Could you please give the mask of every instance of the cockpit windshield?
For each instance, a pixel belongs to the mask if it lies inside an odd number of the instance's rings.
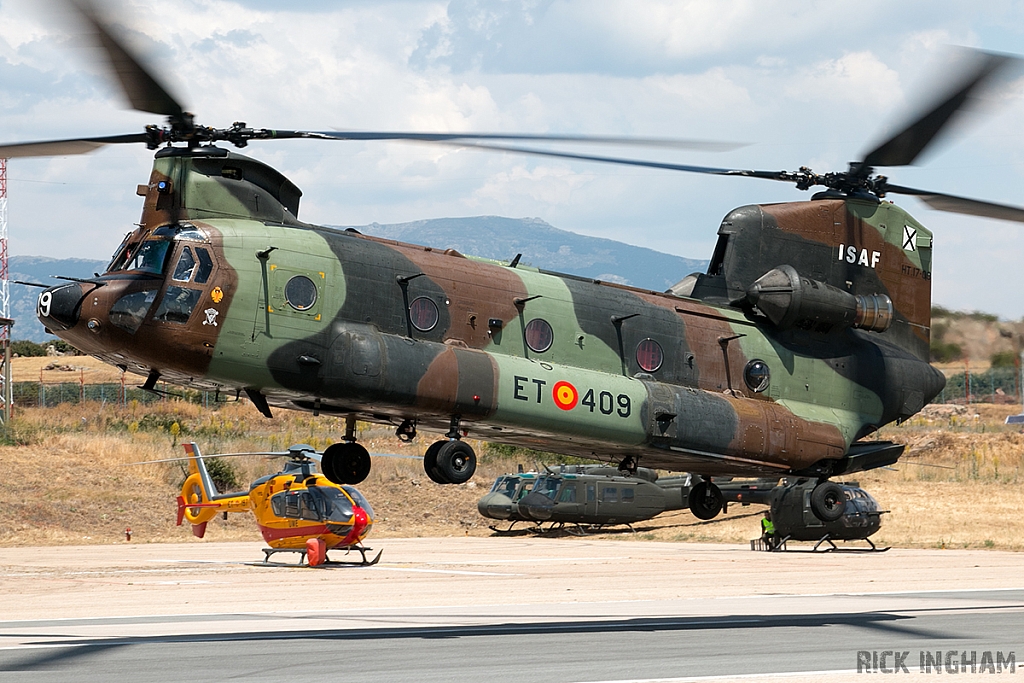
[[[336,488],[323,486],[311,486],[307,489],[313,496],[317,503],[322,520],[341,523],[349,523],[353,514],[352,502],[343,492]]]
[[[520,482],[519,478],[514,476],[504,476],[497,479],[491,489],[491,493],[500,493],[513,500],[515,499],[515,494]]]
[[[531,493],[539,493],[553,500],[554,500],[557,491],[562,482],[561,477],[544,477],[539,479],[532,489]]]
[[[356,505],[363,509],[369,517],[373,518],[373,510],[369,503],[361,493],[356,488],[349,486],[342,486],[342,487]]]
[[[115,256],[108,268],[108,272],[119,271],[138,271],[156,274],[162,274],[167,260],[167,254],[172,243],[166,240],[148,240],[139,245],[125,245]]]

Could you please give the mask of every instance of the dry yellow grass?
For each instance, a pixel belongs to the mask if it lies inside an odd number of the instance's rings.
[[[62,356],[60,357],[24,357],[12,359],[11,369],[13,382],[37,382],[41,380],[46,383],[77,382],[83,381],[88,384],[99,383],[113,383],[120,382],[122,373],[118,368],[88,356]],[[142,382],[137,376],[128,375],[125,382],[130,386],[134,386]],[[59,369],[43,370],[52,365]]]
[[[179,456],[182,441],[196,440],[205,453],[284,449],[296,442],[321,448],[340,439],[345,425],[338,419],[281,410],[269,421],[246,402],[220,405],[214,411],[180,401],[163,401],[152,405],[104,406],[95,403],[19,410],[8,437],[19,445],[0,446],[7,481],[0,489],[0,546],[124,542],[125,527],[133,528],[133,543],[191,540],[188,527],[175,527],[175,498],[183,475],[177,464],[129,465],[133,462]],[[884,429],[880,437],[908,443],[908,453],[894,471],[879,470],[854,476],[890,511],[876,540],[901,547],[958,547],[1024,549],[1024,518],[1019,487],[1024,479],[1024,433],[1001,424],[1005,415],[1020,410],[1013,406],[972,406],[968,409],[937,407],[903,426]],[[474,481],[465,486],[440,486],[427,479],[418,460],[376,458],[370,478],[359,486],[374,507],[377,519],[373,537],[488,535],[490,522],[476,513],[476,502],[497,475],[515,469],[517,461],[483,456]],[[744,542],[758,534],[760,507],[736,507],[712,522],[699,522],[686,512],[670,513],[635,526],[636,533],[621,527],[600,534],[621,539],[718,542]],[[402,444],[385,428],[360,425],[360,439],[371,451],[420,455],[434,437],[424,433],[412,444]],[[215,519],[206,533],[209,540],[256,540],[259,536],[250,517],[234,514],[226,521]],[[243,483],[279,468],[280,461],[252,456],[231,461]],[[481,454],[483,444],[472,442]]]

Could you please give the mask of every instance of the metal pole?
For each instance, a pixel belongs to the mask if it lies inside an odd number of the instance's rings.
[[[7,186],[7,158],[0,158],[0,317],[4,321],[0,328],[0,342],[2,349],[3,366],[0,375],[0,399],[3,403],[0,412],[4,425],[10,420],[12,395],[11,376],[11,328],[14,322],[10,318],[8,259]]]
[[[1024,349],[1022,349],[1018,357],[1018,371],[1020,396],[1022,407],[1022,414],[1024,414]]]

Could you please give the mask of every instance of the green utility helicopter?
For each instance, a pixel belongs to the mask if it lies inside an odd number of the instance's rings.
[[[640,466],[633,475],[609,466],[596,465],[564,466],[548,467],[546,471],[503,475],[496,480],[490,491],[478,501],[478,510],[483,517],[514,523],[524,521],[540,524],[550,522],[559,525],[603,525],[628,524],[649,519],[665,511],[686,509],[691,480],[689,475],[659,479],[657,472]]]
[[[760,539],[761,543],[752,542],[751,547],[771,551],[786,550],[788,541],[800,541],[815,542],[812,551],[817,551],[827,544],[824,551],[884,552],[890,548],[878,548],[870,538],[881,529],[881,517],[885,512],[874,497],[854,481],[840,484],[845,500],[843,514],[837,519],[822,520],[815,514],[812,499],[816,484],[815,480],[795,479],[783,479],[774,486],[762,486],[744,493],[743,504],[768,504],[774,531],[773,537]],[[840,547],[834,542],[865,540],[868,548]]]
[[[77,154],[110,144],[143,144],[156,151],[151,177],[137,189],[144,199],[140,225],[123,240],[102,275],[46,289],[39,295],[37,316],[51,332],[88,354],[144,377],[149,390],[160,380],[198,389],[246,394],[265,417],[278,407],[346,417],[347,437],[324,451],[321,471],[333,482],[355,485],[368,475],[371,457],[355,436],[356,419],[393,425],[401,438],[412,439],[420,428],[444,434],[425,451],[424,470],[438,483],[464,483],[475,471],[476,455],[464,436],[610,462],[629,472],[643,466],[698,474],[686,503],[697,514],[714,516],[725,500],[711,476],[796,476],[815,479],[814,510],[821,519],[839,519],[846,499],[830,477],[891,464],[902,455],[902,444],[864,440],[885,424],[910,418],[942,390],[945,378],[928,364],[933,240],[931,232],[884,196],[895,193],[915,195],[936,208],[1021,221],[1024,210],[892,184],[874,168],[911,164],[974,91],[1012,61],[1005,56],[981,55],[976,69],[904,129],[840,173],[771,172],[660,163],[522,147],[502,141],[625,142],[621,139],[496,134],[284,131],[234,124],[227,128],[201,127],[90,5],[78,4],[134,108],[168,117],[167,124],[124,135],[0,145],[0,157]],[[216,145],[297,138],[325,140],[410,140],[725,176],[754,177],[825,188],[810,201],[740,207],[725,215],[708,271],[688,277],[667,292],[649,291],[485,259],[312,225],[299,220],[300,189],[282,174],[257,160]]]
[[[662,478],[652,470],[642,467],[632,474],[608,466],[594,465],[572,466],[546,467],[544,472],[523,472],[499,476],[489,492],[478,500],[478,511],[483,517],[512,523],[506,530],[491,528],[500,533],[510,532],[516,523],[550,524],[560,529],[569,524],[575,528],[626,525],[651,519],[665,512],[687,508],[690,488],[701,479],[692,475]],[[844,495],[844,513],[837,519],[825,521],[817,516],[811,497],[817,483],[814,479],[742,479],[714,478],[713,482],[722,492],[725,501],[722,511],[730,504],[768,506],[776,533],[762,548],[769,550],[785,549],[788,541],[815,541],[814,551],[827,543],[830,550],[838,550],[835,541],[866,540],[872,550],[879,550],[869,538],[880,529],[882,511],[876,500],[856,483],[839,483]]]

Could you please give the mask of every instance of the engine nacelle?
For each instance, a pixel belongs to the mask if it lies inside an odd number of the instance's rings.
[[[780,330],[795,327],[803,329],[813,329],[822,325],[857,328],[878,332],[886,331],[892,324],[894,311],[891,299],[886,294],[862,295],[856,296],[828,284],[800,276],[792,265],[782,265],[768,272],[753,283],[747,291],[747,300],[758,307]]]

